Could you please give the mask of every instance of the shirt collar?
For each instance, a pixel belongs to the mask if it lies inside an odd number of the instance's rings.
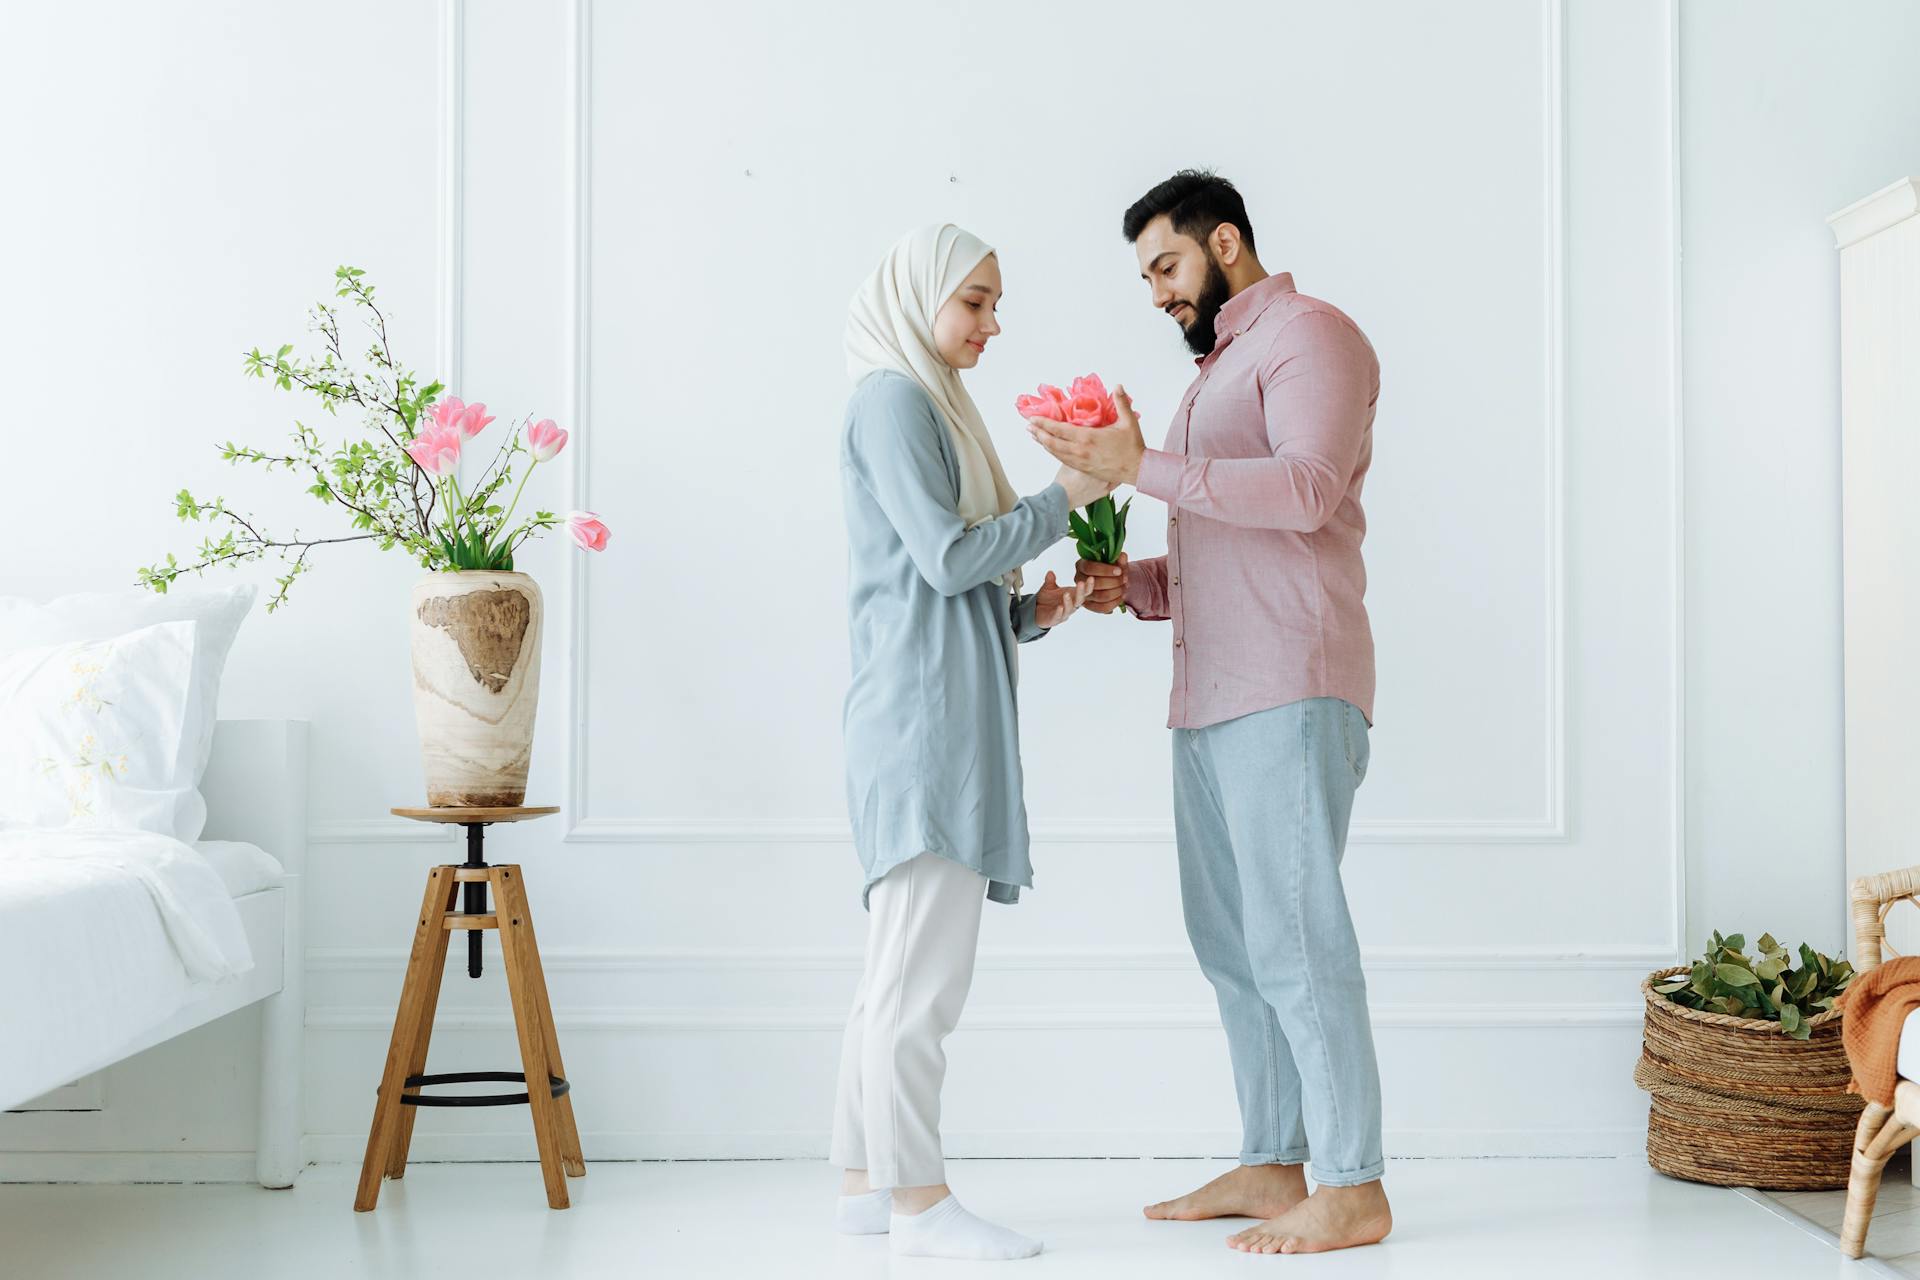
[[[1214,319],[1216,352],[1251,327],[1265,310],[1283,296],[1296,292],[1293,279],[1289,271],[1272,274],[1241,291],[1222,306]]]

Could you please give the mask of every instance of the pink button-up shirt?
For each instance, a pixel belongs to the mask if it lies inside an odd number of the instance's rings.
[[[1379,381],[1377,356],[1357,326],[1333,305],[1296,293],[1291,276],[1281,272],[1246,288],[1222,307],[1216,319],[1216,341],[1173,419],[1164,449],[1145,451],[1135,488],[1168,504],[1167,555],[1131,562],[1125,601],[1138,618],[1173,622],[1170,727],[1197,728],[1308,698],[1331,697],[1351,702],[1372,722],[1375,685],[1374,648],[1364,597],[1362,482],[1370,464]]]

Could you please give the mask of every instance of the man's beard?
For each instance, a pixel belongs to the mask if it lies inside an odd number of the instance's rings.
[[[1203,358],[1212,352],[1216,344],[1215,321],[1220,310],[1230,298],[1229,284],[1216,258],[1208,250],[1207,255],[1208,271],[1198,296],[1191,304],[1194,314],[1192,322],[1183,327],[1183,339],[1194,354]]]

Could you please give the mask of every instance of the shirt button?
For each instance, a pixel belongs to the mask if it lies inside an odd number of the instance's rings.
[[[1176,576],[1171,578],[1171,585],[1178,586],[1180,582],[1179,578]]]
[[[1183,640],[1177,638],[1174,643],[1176,648],[1183,647]]]
[[[1177,524],[1177,517],[1173,516],[1169,516],[1169,525]]]

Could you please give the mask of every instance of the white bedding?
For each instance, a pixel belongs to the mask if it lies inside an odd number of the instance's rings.
[[[257,846],[239,841],[195,841],[193,847],[212,867],[223,883],[230,897],[237,898],[280,884],[285,871],[278,861]]]
[[[0,1108],[17,1104],[67,1082],[83,1064],[94,1064],[166,1019],[213,984],[233,979],[252,968],[253,959],[228,887],[209,860],[176,839],[149,832],[103,830],[0,828]]]

